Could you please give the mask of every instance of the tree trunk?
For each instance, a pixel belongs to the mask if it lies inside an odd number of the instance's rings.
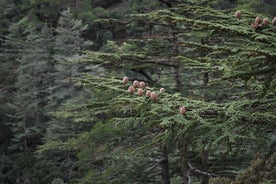
[[[166,146],[162,146],[162,152],[160,165],[161,169],[161,184],[170,184],[169,168],[168,155],[167,147]]]
[[[182,184],[191,184],[191,179],[189,173],[190,175],[190,169],[188,165],[188,150],[186,145],[184,145],[182,149],[180,151],[180,158],[182,169]]]
[[[180,72],[180,67],[179,64],[176,68],[175,66],[175,77],[174,75],[175,79],[174,77],[175,81],[175,90],[177,91],[181,91],[182,85],[181,86]]]
[[[208,163],[209,153],[207,150],[203,150],[202,153],[202,161],[201,159],[202,166],[202,170],[206,172],[208,167]],[[208,184],[209,180],[209,179],[208,175],[203,175],[201,176],[201,180],[200,184]]]
[[[26,116],[24,112],[23,117],[23,123],[22,121],[23,125],[23,130],[24,134],[25,134],[23,139],[24,143],[24,151],[26,151],[28,147],[27,144],[27,136],[26,131],[27,133],[26,122]]]
[[[169,33],[172,37],[173,46],[172,51],[173,55],[175,56],[179,55],[178,40],[178,36],[177,38],[176,34],[172,31],[175,30],[175,24],[172,24],[171,27],[171,32]],[[175,90],[177,91],[181,91],[181,79],[180,72],[181,74],[180,67],[180,63],[178,60],[177,66],[174,68],[175,72],[175,77],[174,75],[175,83]]]

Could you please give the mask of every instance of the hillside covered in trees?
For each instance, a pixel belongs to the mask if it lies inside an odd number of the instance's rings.
[[[0,184],[146,184],[150,183],[173,184],[271,184],[276,183],[276,0],[0,0],[0,151]]]

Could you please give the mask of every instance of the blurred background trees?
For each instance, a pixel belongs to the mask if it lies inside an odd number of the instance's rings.
[[[68,1],[46,0],[41,1],[33,0],[0,0],[0,48],[1,84],[0,95],[0,183],[164,183],[238,183],[271,183],[275,182],[275,96],[275,60],[276,26],[271,24],[276,12],[276,7],[274,1],[220,0],[207,1],[203,0],[110,0],[106,1],[76,0]],[[143,96],[137,95],[138,89],[131,95],[127,90],[134,80],[144,81],[147,88],[140,84]],[[147,90],[157,93],[157,100],[153,100],[145,95]],[[269,19],[269,25],[264,22],[254,23],[256,16]],[[187,109],[184,115],[179,112],[181,105]],[[128,77],[127,85],[122,83],[123,75]],[[242,12],[240,17],[233,16],[238,9]]]

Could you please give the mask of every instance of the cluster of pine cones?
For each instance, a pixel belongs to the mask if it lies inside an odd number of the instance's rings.
[[[255,29],[261,29],[267,27],[270,23],[269,19],[267,18],[261,19],[260,15],[259,17],[258,15],[255,19],[255,21],[250,25]],[[237,18],[241,18],[242,12],[240,11],[236,11],[234,15]],[[274,25],[275,27],[276,23],[276,17],[274,17],[271,22],[273,26]]]

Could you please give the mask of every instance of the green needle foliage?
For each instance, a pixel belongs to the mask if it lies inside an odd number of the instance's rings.
[[[92,91],[93,99],[79,105],[74,105],[74,109],[66,107],[55,113],[58,118],[68,118],[78,123],[82,121],[93,125],[91,131],[85,132],[65,142],[56,141],[42,146],[39,151],[55,149],[68,150],[77,150],[81,168],[88,172],[79,182],[92,184],[94,179],[99,183],[117,183],[126,182],[151,183],[149,182],[168,183],[171,178],[182,178],[182,183],[188,183],[192,180],[196,181],[200,179],[202,183],[208,182],[208,177],[220,176],[235,176],[237,172],[244,167],[243,163],[248,161],[245,156],[251,156],[260,149],[262,153],[266,153],[266,145],[270,140],[271,134],[275,129],[275,49],[275,26],[270,24],[256,29],[250,25],[254,20],[255,14],[245,13],[239,18],[233,16],[234,12],[228,13],[201,6],[193,6],[180,4],[170,9],[159,10],[141,14],[128,15],[125,20],[98,20],[107,26],[121,23],[127,30],[140,28],[141,34],[130,35],[129,39],[119,44],[108,42],[101,52],[93,52],[89,51],[75,64],[84,63],[95,69],[104,68],[106,72],[100,77],[95,76],[95,70],[73,79],[77,83]],[[127,91],[129,85],[123,85],[121,81],[115,78],[121,78],[126,73],[131,79],[145,80],[150,90],[157,92],[158,100],[153,100],[148,97],[131,94]],[[174,158],[178,158],[178,165],[173,165],[166,159],[169,154],[174,154]],[[180,114],[179,109],[183,105],[187,110],[184,116]],[[157,89],[161,86],[165,86],[168,92],[162,93]],[[162,162],[165,158],[167,166],[165,170]],[[126,172],[132,169],[136,172]]]
[[[56,30],[54,68],[45,68],[43,64],[47,63],[39,37],[35,34],[28,34],[17,71],[17,118],[22,126],[12,130],[18,130],[14,137],[23,143],[27,149],[27,137],[40,130],[38,126],[40,110],[39,105],[46,98],[52,100],[51,104],[54,110],[49,114],[53,117],[46,128],[45,143],[39,147],[37,152],[41,158],[48,158],[61,168],[69,171],[64,182],[90,184],[95,183],[181,183],[185,184],[194,183],[226,183],[271,183],[276,180],[274,176],[275,153],[276,91],[275,65],[276,57],[276,26],[271,24],[272,17],[268,17],[270,24],[254,22],[257,14],[241,9],[241,16],[235,16],[235,10],[217,10],[213,8],[218,4],[222,6],[223,1],[188,1],[160,0],[152,3],[148,7],[156,6],[155,10],[144,8],[142,1],[127,1],[136,11],[132,14],[127,14],[123,19],[121,14],[110,19],[102,7],[94,8],[95,13],[99,14],[100,19],[96,20],[93,25],[100,27],[96,40],[100,49],[81,52],[87,43],[80,36],[86,28],[81,22],[71,17],[70,8],[62,12]],[[40,77],[52,76],[42,74],[51,69],[55,70],[55,84],[44,83]],[[52,92],[44,98],[39,98],[32,93],[38,94],[42,91],[49,92],[49,85]],[[134,80],[144,81],[146,86],[135,87]],[[50,0],[50,5],[56,6],[58,2]],[[51,183],[64,183],[57,178]],[[29,1],[34,5],[42,4],[38,1]],[[115,33],[123,33],[127,36],[122,38]],[[103,2],[97,1],[93,3],[108,6]],[[78,1],[72,1],[77,11]],[[146,90],[151,90],[151,96],[146,96]],[[122,81],[123,76],[127,76],[129,81]],[[159,9],[163,5],[169,7]],[[209,2],[213,7],[206,6]],[[132,93],[130,86],[135,88]],[[35,57],[37,65],[33,63]],[[45,13],[42,7],[40,12]]]

